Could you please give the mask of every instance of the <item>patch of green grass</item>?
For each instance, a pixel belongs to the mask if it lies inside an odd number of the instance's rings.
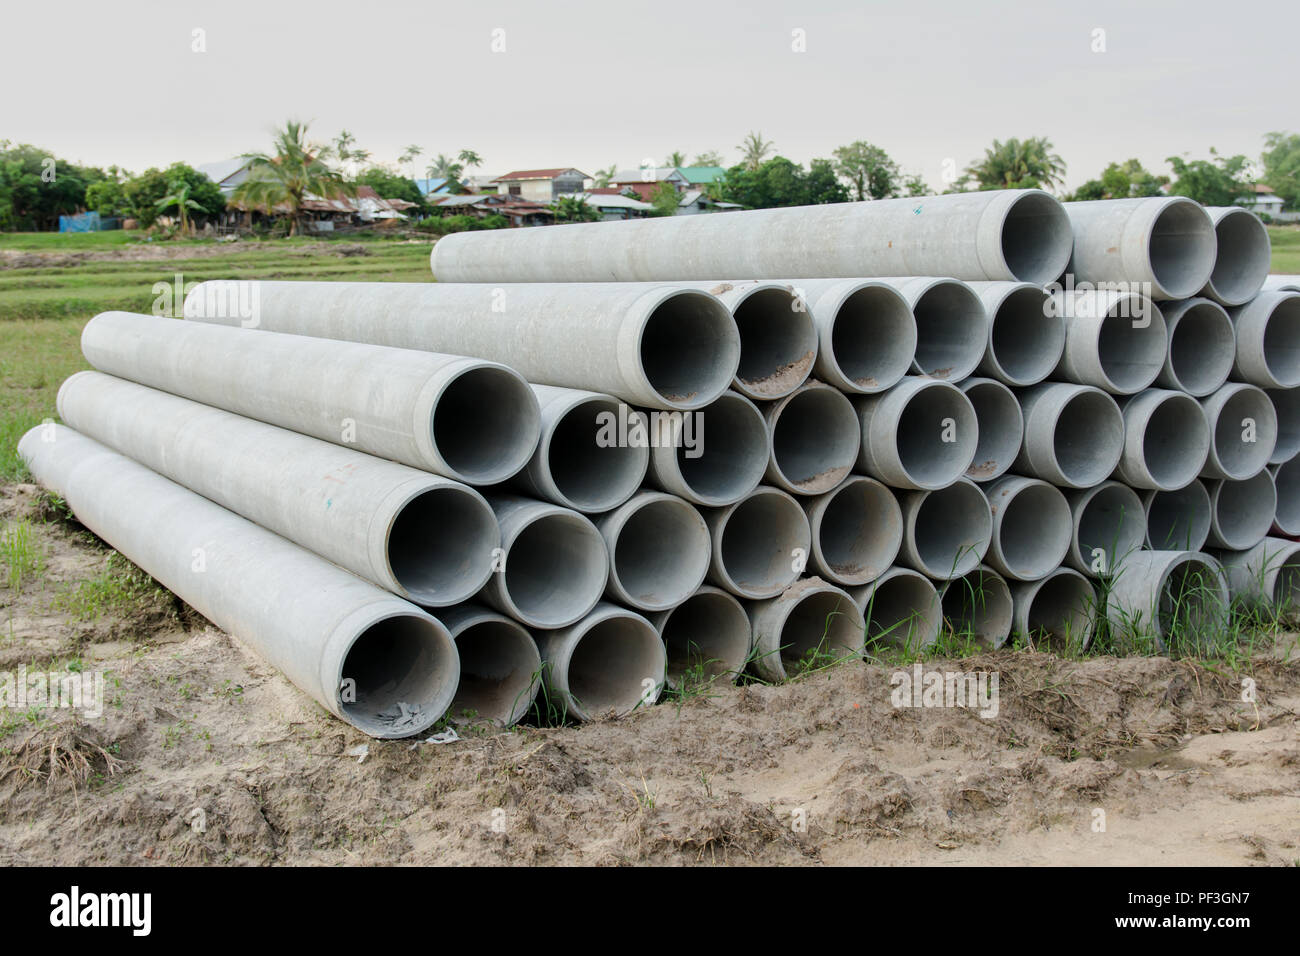
[[[70,614],[76,621],[90,621],[106,614],[126,614],[145,606],[165,593],[151,577],[116,552],[112,552],[107,557],[104,568],[94,576],[78,581],[62,590],[54,599],[54,608]]]
[[[79,370],[88,367],[80,353],[79,342],[82,322],[39,320],[28,322],[0,322],[0,482],[26,479],[27,470],[17,455],[16,446],[23,434],[31,428],[56,415],[55,403],[58,387],[66,377]]]
[[[25,579],[39,576],[43,569],[45,558],[43,549],[35,537],[33,527],[28,521],[21,519],[0,530],[0,559],[5,570],[7,587],[16,593],[20,593]]]
[[[1285,226],[1272,225],[1267,227],[1272,245],[1272,256],[1270,272],[1282,274],[1300,274],[1300,226],[1289,225]]]

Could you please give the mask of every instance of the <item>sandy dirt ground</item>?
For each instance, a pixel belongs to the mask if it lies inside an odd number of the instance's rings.
[[[0,865],[49,864],[670,864],[1047,864],[1300,865],[1300,657],[1292,635],[1250,662],[1256,700],[1242,701],[1242,673],[1160,658],[1065,660],[1046,654],[1013,651],[923,665],[928,670],[985,671],[999,675],[998,714],[990,718],[965,708],[894,708],[890,667],[846,663],[781,686],[724,686],[681,704],[663,704],[625,719],[561,728],[461,728],[457,743],[374,742],[332,718],[242,645],[169,597],[83,622],[56,606],[56,596],[104,566],[107,550],[85,532],[58,522],[36,526],[48,560],[42,581],[17,595],[0,589],[0,672],[78,658],[85,670],[107,671],[105,714],[96,720],[58,709],[36,722],[20,720],[0,740]],[[41,512],[33,486],[0,488],[0,521]]]

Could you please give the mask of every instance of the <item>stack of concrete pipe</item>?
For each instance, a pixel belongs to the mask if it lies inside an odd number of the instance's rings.
[[[831,659],[932,645],[943,631],[994,648],[1018,634],[1040,647],[1085,648],[1100,625],[1161,645],[1181,629],[1219,627],[1232,598],[1253,606],[1291,603],[1300,559],[1300,427],[1300,288],[1267,280],[1269,236],[1252,214],[1170,198],[1064,204],[1034,189],[457,235],[435,244],[432,283],[205,282],[186,298],[186,320],[107,312],[86,325],[82,351],[95,370],[71,376],[58,395],[62,425],[38,426],[19,445],[36,478],[62,495],[83,522],[211,620],[252,645],[329,711],[375,737],[415,735],[449,712],[511,724],[533,709],[581,720],[651,705],[665,687],[744,672],[771,682]]]

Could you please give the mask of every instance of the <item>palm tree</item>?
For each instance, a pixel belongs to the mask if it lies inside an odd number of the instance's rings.
[[[462,164],[455,162],[443,153],[439,155],[431,162],[426,171],[431,178],[436,177],[448,180],[458,180],[464,168]]]
[[[424,152],[422,147],[415,145],[408,145],[399,156],[398,162],[399,166],[412,166],[416,158]]]
[[[458,159],[464,168],[471,168],[480,167],[483,163],[481,156],[474,151],[469,149],[462,149],[458,154]]]
[[[606,169],[600,170],[598,169],[594,177],[594,183],[597,188],[602,188],[608,186],[610,182],[617,173],[618,169],[617,164],[612,164]]]
[[[369,150],[356,148],[356,138],[350,131],[343,129],[335,139],[333,144],[334,152],[340,162],[350,171],[354,171],[369,158],[371,154]]]
[[[764,140],[761,133],[751,131],[745,138],[739,148],[742,154],[744,166],[752,171],[757,170],[762,162],[775,146],[773,142]]]
[[[191,190],[191,184],[182,179],[176,179],[169,183],[168,194],[155,203],[155,207],[160,213],[175,205],[179,208],[180,228],[182,234],[189,234],[189,221],[188,210],[194,210],[203,211],[203,207],[197,202],[189,198]]]
[[[687,162],[685,154],[680,151],[671,152],[665,161],[665,166],[675,168],[686,166]]]
[[[569,222],[590,222],[597,221],[603,218],[599,209],[576,196],[560,196],[554,206],[555,221],[562,223]]]
[[[974,180],[981,189],[1028,188],[1051,188],[1063,184],[1066,165],[1060,156],[1052,152],[1053,146],[1046,137],[1033,137],[1023,140],[1011,138],[1004,142],[995,140],[982,159],[967,167],[966,176],[968,180]]]
[[[307,138],[308,124],[290,120],[276,134],[272,153],[248,153],[242,158],[247,161],[248,177],[235,188],[232,199],[248,208],[259,209],[270,215],[275,209],[283,207],[290,217],[290,236],[298,234],[304,201],[309,194],[327,199],[356,195],[356,188],[325,162],[334,155],[331,147],[309,142]]]

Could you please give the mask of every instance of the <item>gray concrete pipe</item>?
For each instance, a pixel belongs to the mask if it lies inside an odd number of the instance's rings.
[[[1236,350],[1232,375],[1234,380],[1247,382],[1265,388],[1289,388],[1300,386],[1300,292],[1265,291],[1246,304],[1228,310],[1236,331]]]
[[[524,717],[532,707],[541,685],[541,658],[533,637],[522,625],[502,614],[481,605],[468,603],[440,610],[438,616],[456,642],[461,668],[459,685],[448,712],[451,717],[487,720],[501,726],[511,726]]]
[[[1013,623],[1013,601],[1008,582],[992,568],[983,565],[963,576],[944,584],[940,593],[944,618],[952,634],[959,640],[970,640],[989,650],[1000,648],[1009,637]]]
[[[1229,593],[1221,565],[1210,554],[1188,551],[1143,551],[1130,556],[1120,574],[1111,583],[1107,594],[1105,612],[1112,631],[1131,639],[1150,636],[1159,652],[1167,651],[1173,637],[1185,630],[1198,635],[1220,628],[1226,623],[1229,606]]]
[[[706,407],[682,419],[682,441],[676,445],[651,446],[648,484],[700,506],[720,507],[735,503],[753,491],[762,480],[770,461],[771,443],[766,418],[756,405],[736,392],[727,391]]]
[[[1092,386],[1062,383],[1043,383],[1023,390],[1019,394],[1025,426],[1022,448],[1011,469],[1015,473],[1042,479],[1066,488],[1085,488],[1099,484],[1112,473],[1124,450],[1124,418],[1119,406],[1109,394]]]
[[[1146,516],[1146,547],[1150,550],[1168,550],[1201,551],[1205,546],[1210,531],[1212,506],[1205,483],[1199,479],[1176,491],[1145,491],[1141,495]]]
[[[853,598],[845,591],[813,576],[799,581],[773,599],[750,602],[747,608],[753,628],[753,640],[750,667],[762,679],[775,682],[783,681],[807,668],[815,669],[833,660],[863,658],[865,621]]]
[[[1269,464],[1274,465],[1285,463],[1300,454],[1300,388],[1295,389],[1264,389],[1274,408],[1277,424],[1277,439]]]
[[[596,522],[609,552],[610,569],[606,598],[642,611],[662,611],[681,603],[697,590],[704,580],[711,559],[711,541],[708,527],[698,511],[684,500],[659,491],[642,491]]]
[[[732,594],[711,585],[704,585],[684,601],[673,608],[647,615],[663,639],[667,656],[666,681],[669,688],[681,690],[685,684],[723,678],[734,682],[743,671],[748,660],[752,641],[751,623],[744,607]]]
[[[1225,383],[1231,373],[1236,351],[1236,333],[1231,319],[1223,306],[1207,298],[1196,297],[1163,304],[1161,310],[1165,319],[1168,338],[1166,362],[1156,380],[1158,386],[1185,391],[1194,397],[1201,398],[1213,393]]]
[[[1073,490],[1066,494],[1071,509],[1072,528],[1070,546],[1066,556],[1066,564],[1090,578],[1105,578],[1111,576],[1127,556],[1147,545],[1147,513],[1141,498],[1132,488],[1119,482],[1108,480],[1090,488]],[[1206,508],[1206,525],[1208,529],[1208,498]],[[1195,544],[1199,547],[1204,543],[1203,538]]]
[[[900,549],[899,562],[937,580],[948,580],[965,575],[980,565],[989,549],[993,530],[993,520],[988,500],[979,487],[968,479],[962,478],[947,487],[931,491],[912,491],[900,496],[904,522],[904,538]]]
[[[852,399],[861,427],[857,469],[893,487],[917,490],[933,490],[947,486],[968,471],[974,461],[979,441],[978,419],[970,399],[955,385],[921,376],[908,376],[882,395],[858,396]]]
[[[884,279],[904,296],[913,312],[917,333],[916,350],[912,365],[913,373],[957,383],[972,374],[983,358],[988,342],[990,320],[983,303],[972,287],[957,279],[933,277],[895,277]]]
[[[877,645],[903,651],[914,652],[934,644],[938,639],[943,620],[941,600],[935,585],[927,576],[908,568],[894,566],[868,585],[852,588],[848,592],[863,615],[866,629],[866,650],[869,654]]]
[[[992,517],[992,534],[985,560],[993,569],[1008,578],[1018,581],[1036,581],[1053,572],[1065,559],[1071,543],[1073,524],[1070,506],[1062,492],[1046,481],[1012,475],[1001,478],[984,487]]]
[[[1242,480],[1256,474],[1266,466],[1273,456],[1278,436],[1278,423],[1275,409],[1267,394],[1262,389],[1249,384],[1230,382],[1200,401],[1205,411],[1212,435],[1208,456],[1201,473],[1203,477]]]
[[[1225,306],[1237,306],[1247,302],[1257,295],[1268,275],[1271,261],[1271,241],[1267,230],[1260,218],[1251,211],[1239,206],[1205,208],[1215,225],[1217,245],[1216,258],[1212,274],[1201,294]]]
[[[858,416],[852,403],[840,391],[818,381],[810,381],[785,397],[767,405],[764,412],[771,438],[770,458],[764,477],[768,483],[796,495],[816,495],[826,492],[841,483],[858,461],[861,438]]]
[[[1128,398],[1122,403],[1125,426],[1124,450],[1115,472],[1115,477],[1134,488],[1170,491],[1185,487],[1201,473],[1207,459],[1211,438],[1210,427],[1204,408],[1196,399],[1180,391],[1151,388]]]
[[[806,566],[811,547],[811,531],[807,517],[796,499],[778,488],[760,485],[746,497],[728,506],[702,512],[711,534],[712,554],[708,576],[710,582],[742,598],[761,599],[775,597],[795,582]]]
[[[809,520],[812,538],[811,563],[820,576],[836,584],[847,587],[867,584],[893,565],[901,545],[903,530],[902,513],[893,492],[880,482],[864,476],[852,475],[834,489],[817,497],[801,499]]]
[[[1133,394],[1150,386],[1162,371],[1168,354],[1168,334],[1162,311],[1154,302],[1137,293],[1101,291],[1055,292],[1052,301],[1066,327],[1066,341],[1061,360],[1053,374],[1053,379],[1095,386],[1115,395]]]
[[[816,377],[847,393],[874,394],[890,388],[911,369],[917,343],[916,321],[907,299],[891,285],[878,279],[804,279],[790,280],[809,308],[820,341],[813,373]]]
[[[966,379],[958,385],[971,403],[976,415],[978,440],[973,460],[965,475],[978,482],[986,482],[996,479],[1008,471],[1018,455],[1023,441],[1024,423],[1020,404],[1014,392],[1000,381],[991,378],[974,377]]]
[[[1223,566],[1232,599],[1253,609],[1266,608],[1277,613],[1293,612],[1300,594],[1300,543],[1273,537],[1266,537],[1254,547],[1244,551],[1224,551],[1216,554]]]
[[[1264,538],[1272,527],[1277,512],[1277,496],[1271,473],[1264,469],[1250,478],[1241,480],[1212,479],[1205,482],[1211,505],[1211,523],[1207,541],[1211,547],[1230,550],[1249,550]]]
[[[1025,282],[975,282],[969,284],[984,304],[988,319],[989,337],[978,371],[1009,386],[1029,386],[1047,379],[1060,361],[1065,346],[1066,330],[1051,295],[1043,286]]]
[[[1272,531],[1276,533],[1289,536],[1300,536],[1300,456],[1279,465],[1270,466],[1268,470],[1273,474],[1277,499],[1277,507]]]
[[[1088,649],[1094,636],[1099,602],[1091,582],[1076,570],[1061,566],[1049,575],[1035,581],[1013,584],[1011,588],[1014,607],[1013,633],[1025,636],[1037,647],[1045,646],[1058,651],[1084,652]]]

